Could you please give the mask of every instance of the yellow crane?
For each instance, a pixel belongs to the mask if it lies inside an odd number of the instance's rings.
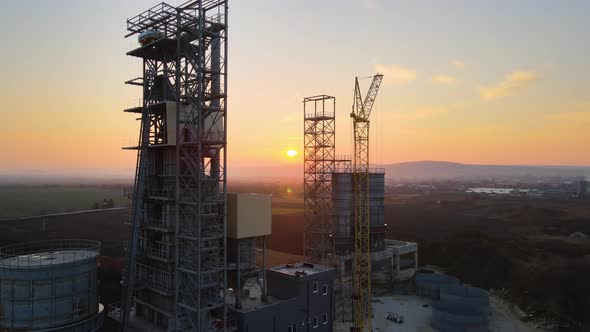
[[[359,84],[359,78],[355,77],[355,87],[352,111],[350,115],[353,121],[354,129],[353,190],[354,218],[353,216],[354,234],[353,275],[353,331],[358,332],[371,331],[371,283],[370,276],[371,272],[369,202],[369,116],[383,78],[382,74],[375,74],[366,96],[363,100]]]

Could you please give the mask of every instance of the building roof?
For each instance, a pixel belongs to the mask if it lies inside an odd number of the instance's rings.
[[[327,271],[334,269],[332,268],[316,264],[307,263],[301,262],[303,263],[289,264],[281,265],[271,268],[271,270],[293,276],[302,277],[311,275]]]

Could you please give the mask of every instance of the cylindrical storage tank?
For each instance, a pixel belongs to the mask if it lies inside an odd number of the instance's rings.
[[[369,200],[370,222],[371,250],[379,251],[384,249],[385,230],[384,215],[384,171],[380,169],[373,169],[369,175]]]
[[[475,287],[464,285],[445,285],[440,288],[440,298],[441,302],[463,304],[468,306],[473,309],[478,311],[487,316],[489,312],[489,293],[485,290]]]
[[[69,331],[76,327],[92,331],[91,326],[102,325],[102,312],[99,308],[97,292],[97,262],[100,246],[100,242],[85,240],[55,240],[20,244],[0,248],[0,326],[12,330]]]
[[[443,274],[435,273],[424,273],[418,272],[415,277],[416,285],[416,291],[417,295],[426,297],[437,300],[440,298],[440,291],[441,287],[448,285],[455,285],[459,284],[459,280],[455,277]]]
[[[347,254],[351,251],[352,245],[352,236],[353,200],[353,177],[352,173],[332,173],[333,203],[333,236],[337,254]]]
[[[384,184],[385,182],[384,177],[384,173],[376,172],[369,174],[369,190],[370,212],[370,223],[372,228],[379,227],[384,227]]]
[[[488,316],[467,304],[440,301],[435,303],[432,308],[433,312],[431,324],[435,328],[442,332],[488,332]]]

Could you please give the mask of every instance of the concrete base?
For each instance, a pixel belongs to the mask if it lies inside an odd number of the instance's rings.
[[[401,272],[405,268],[412,268],[415,272],[418,268],[418,247],[417,243],[404,241],[392,240],[385,240],[385,250],[379,251],[371,252],[371,260],[374,266],[377,263],[385,261],[389,261],[392,270],[390,271],[392,283],[397,280],[407,280],[407,273],[402,274]],[[351,271],[346,272],[346,265],[352,258],[352,254],[344,255],[336,256],[336,267],[338,276],[337,279],[344,278],[347,274],[351,274]],[[412,255],[412,259],[402,259],[401,256],[408,256]]]

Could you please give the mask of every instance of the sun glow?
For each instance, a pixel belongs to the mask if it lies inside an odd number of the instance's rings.
[[[297,156],[298,152],[292,149],[288,151],[287,150],[287,154],[289,157],[293,157]]]

